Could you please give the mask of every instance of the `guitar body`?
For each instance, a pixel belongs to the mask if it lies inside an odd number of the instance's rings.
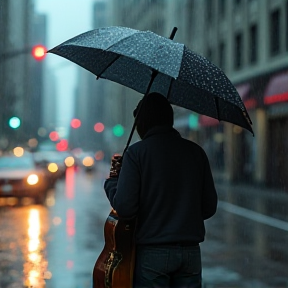
[[[134,236],[136,224],[136,218],[126,219],[119,218],[115,210],[112,209],[105,223],[104,229],[105,245],[95,264],[93,271],[93,288],[133,288],[133,281],[134,263],[135,253]]]

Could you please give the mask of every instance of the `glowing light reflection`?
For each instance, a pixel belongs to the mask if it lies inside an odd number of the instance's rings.
[[[75,235],[75,213],[74,209],[68,209],[66,215],[67,219],[66,217],[66,231],[67,235],[71,237]]]
[[[28,225],[28,233],[27,253],[24,265],[24,285],[28,287],[45,287],[45,274],[48,262],[46,260],[43,256],[43,248],[44,244],[41,238],[41,230],[40,215],[39,210],[35,209],[31,209],[29,212]]]
[[[68,167],[66,170],[66,182],[65,180],[66,188],[65,186],[66,197],[69,199],[73,199],[74,197],[74,172],[75,172],[73,167]]]

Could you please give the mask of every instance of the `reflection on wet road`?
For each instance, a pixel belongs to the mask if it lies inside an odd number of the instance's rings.
[[[27,287],[45,287],[45,280],[50,278],[51,274],[47,268],[48,264],[47,260],[46,247],[47,243],[45,237],[49,229],[48,212],[44,207],[33,205],[34,206],[18,207],[16,208],[2,207],[0,213],[0,268],[0,287],[23,287],[23,285]]]
[[[46,248],[46,244],[43,238],[43,233],[45,236],[45,231],[41,230],[41,226],[40,219],[39,210],[35,208],[29,209],[28,224],[28,240],[27,251],[23,250],[24,260],[24,270],[23,268],[24,276],[24,280],[25,286],[30,287],[42,287],[45,283],[45,279],[51,278],[51,273],[47,269],[48,263],[43,252]],[[43,220],[42,223],[46,223]]]
[[[75,172],[72,168],[67,170],[65,181],[58,183],[55,193],[55,204],[49,208],[52,224],[49,233],[49,240],[47,248],[49,267],[53,277],[47,281],[46,288],[63,287],[82,287],[91,287],[91,275],[94,264],[99,254],[104,246],[103,229],[104,223],[110,210],[103,188],[103,182],[108,172],[104,168],[98,167],[97,173],[91,174],[80,171]]]
[[[58,182],[54,190],[50,190],[46,202],[46,207],[39,205],[13,206],[0,206],[0,288],[30,287],[37,288],[91,288],[91,275],[94,264],[104,245],[103,232],[103,225],[110,211],[110,207],[103,190],[103,182],[108,172],[108,167],[104,165],[98,167],[97,171],[90,174],[80,170],[67,169],[66,178]],[[237,287],[241,288],[250,287],[256,288],[277,287],[288,287],[288,250],[286,244],[288,240],[287,213],[288,195],[275,195],[258,190],[250,191],[240,186],[238,188],[217,184],[220,202],[216,216],[206,222],[207,233],[205,242],[201,244],[203,265],[203,288]]]

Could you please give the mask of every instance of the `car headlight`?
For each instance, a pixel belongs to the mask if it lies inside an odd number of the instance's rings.
[[[58,165],[55,163],[49,163],[48,167],[46,168],[52,173],[54,173],[58,171]]]
[[[72,167],[74,165],[75,161],[73,157],[72,156],[68,156],[64,161],[66,166],[68,167]]]
[[[94,162],[94,159],[92,157],[88,156],[84,158],[82,162],[84,166],[89,167],[93,166]]]
[[[34,185],[38,183],[39,181],[39,177],[35,174],[30,174],[27,179],[27,183],[30,185]]]

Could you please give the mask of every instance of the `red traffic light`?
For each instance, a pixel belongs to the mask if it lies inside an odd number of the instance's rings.
[[[46,56],[46,54],[47,50],[45,46],[41,45],[35,45],[32,49],[32,55],[34,58],[35,59],[39,61],[43,60]]]
[[[56,146],[57,151],[66,151],[68,148],[68,141],[65,139],[61,139],[63,140],[59,140],[61,141],[57,143]]]
[[[81,125],[81,121],[79,119],[75,118],[73,119],[72,119],[70,124],[72,128],[76,129],[80,127]]]
[[[52,140],[50,141],[55,141],[59,140],[59,136],[57,132],[56,131],[52,131],[51,133],[50,131],[49,138]]]
[[[94,130],[99,133],[103,132],[105,128],[103,123],[99,122],[94,125]]]

